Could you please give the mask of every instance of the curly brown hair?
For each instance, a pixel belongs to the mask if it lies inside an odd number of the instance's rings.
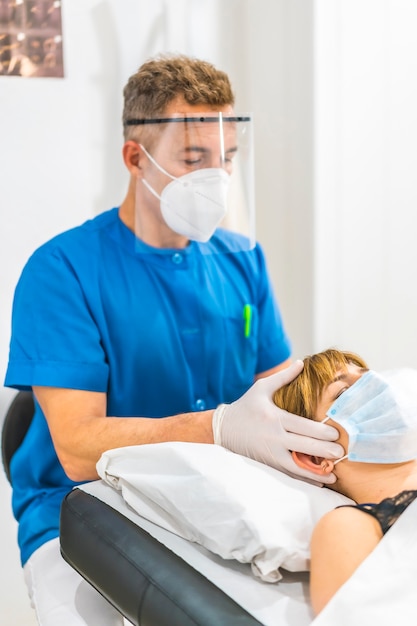
[[[327,386],[335,377],[340,370],[345,370],[350,363],[368,369],[366,362],[358,355],[354,353],[331,348],[319,353],[303,358],[304,367],[299,376],[287,385],[276,391],[273,398],[275,404],[291,413],[313,419],[322,393]]]
[[[209,62],[184,55],[161,55],[147,61],[129,79],[123,91],[124,97],[123,122],[125,140],[129,139],[138,134],[138,126],[127,126],[126,121],[134,119],[147,119],[162,115],[169,103],[179,96],[183,97],[186,103],[193,105],[203,105],[212,109],[229,105],[234,105],[234,96],[229,78],[226,73],[218,69]]]

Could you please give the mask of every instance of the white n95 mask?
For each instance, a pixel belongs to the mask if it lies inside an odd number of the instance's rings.
[[[152,194],[160,200],[161,213],[166,223],[173,231],[194,241],[205,242],[209,240],[227,212],[227,200],[230,177],[222,168],[208,168],[198,169],[179,177],[172,176],[156,162],[143,146],[140,146],[156,168],[173,180],[162,191],[160,196],[146,180],[142,179],[143,183]]]
[[[332,419],[343,427],[349,435],[348,451],[347,458],[352,461],[371,463],[400,463],[417,458],[417,369],[400,369],[379,374],[374,371],[368,371],[333,403],[327,412],[325,420]]]

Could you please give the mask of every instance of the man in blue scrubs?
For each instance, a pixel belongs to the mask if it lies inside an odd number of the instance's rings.
[[[213,442],[292,474],[314,479],[294,464],[288,449],[334,458],[341,456],[335,429],[281,412],[272,402],[273,391],[299,374],[301,363],[290,365],[290,344],[273,294],[261,248],[253,240],[251,232],[252,215],[238,212],[245,202],[231,202],[231,180],[248,164],[248,117],[234,114],[234,99],[228,77],[208,63],[181,56],[150,59],[129,80],[125,90],[123,158],[131,179],[123,204],[49,241],[34,253],[24,269],[15,293],[12,336],[6,385],[19,389],[33,389],[37,408],[30,431],[12,460],[13,508],[19,524],[19,542],[25,575],[40,624],[121,624],[117,613],[62,560],[58,548],[59,512],[62,499],[75,484],[97,479],[96,464],[102,453],[110,448],[165,441]],[[223,228],[224,218],[235,217],[234,229]]]

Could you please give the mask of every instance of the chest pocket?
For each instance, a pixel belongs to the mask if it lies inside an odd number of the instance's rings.
[[[249,309],[244,310],[237,316],[226,317],[224,321],[226,343],[228,347],[228,353],[225,364],[225,375],[229,381],[229,387],[235,399],[244,393],[253,383],[257,368],[259,336],[259,318],[257,308],[251,305]]]

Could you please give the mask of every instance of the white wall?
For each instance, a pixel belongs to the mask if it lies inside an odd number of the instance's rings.
[[[7,360],[12,293],[22,267],[32,250],[52,235],[121,202],[126,180],[120,156],[122,88],[128,76],[149,56],[161,51],[178,51],[205,57],[229,72],[237,92],[237,106],[243,111],[254,111],[258,238],[266,249],[273,279],[297,357],[332,344],[359,351],[377,368],[416,363],[417,348],[413,322],[417,317],[417,295],[414,287],[417,247],[414,243],[416,194],[414,179],[416,134],[417,4],[412,0],[68,0],[63,6],[65,79],[25,79],[0,77],[0,265],[0,377],[4,376]],[[2,560],[0,583],[1,622],[12,626],[30,623],[13,540],[16,530],[9,508],[10,489],[0,476],[0,493],[3,497],[1,551],[14,561]],[[13,392],[0,390],[0,414],[5,408]]]
[[[321,0],[315,6],[315,155],[315,227],[314,242],[315,276],[314,298],[315,310],[314,346],[317,350],[333,343],[360,352],[373,367],[417,366],[417,291],[415,285],[417,258],[415,235],[417,228],[417,187],[415,183],[417,132],[417,42],[415,35],[417,24],[417,3],[413,0]]]

